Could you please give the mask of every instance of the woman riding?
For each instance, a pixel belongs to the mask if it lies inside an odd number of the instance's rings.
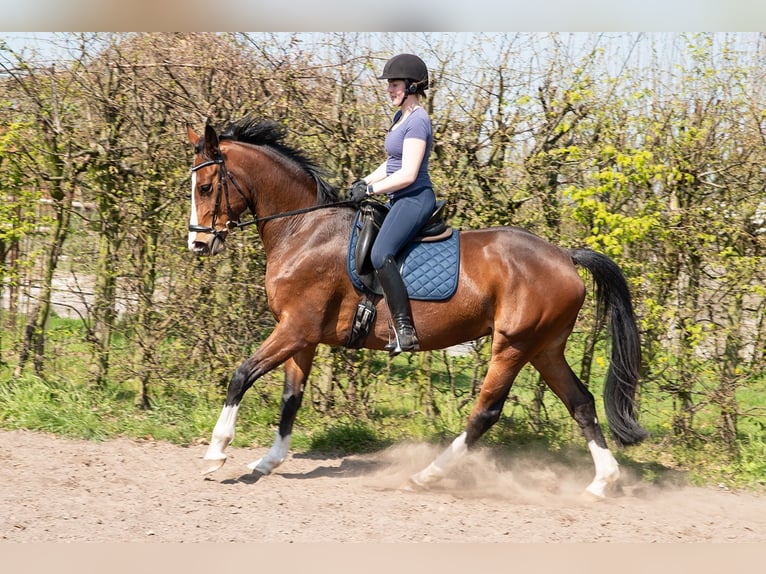
[[[383,290],[395,330],[395,341],[386,347],[392,356],[404,351],[414,351],[420,348],[411,313],[408,294],[395,259],[397,255],[417,234],[432,214],[435,207],[435,198],[428,170],[428,161],[432,145],[432,128],[428,113],[419,104],[428,86],[428,68],[421,58],[411,54],[399,54],[386,63],[379,79],[388,79],[388,93],[393,105],[400,108],[396,113],[384,141],[387,158],[380,166],[367,176],[351,184],[350,197],[358,201],[369,195],[386,194],[389,200],[389,212],[372,247],[371,261]]]

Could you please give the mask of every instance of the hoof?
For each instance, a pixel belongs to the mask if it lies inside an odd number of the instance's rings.
[[[263,458],[262,458],[248,464],[247,466],[251,471],[259,473],[263,475],[269,475],[274,467]]]
[[[606,500],[606,496],[603,492],[599,492],[596,490],[591,490],[590,488],[586,488],[580,495],[580,499],[585,502],[598,502]]]
[[[407,492],[424,492],[428,490],[427,485],[417,482],[414,478],[410,477],[399,487],[399,490]]]
[[[622,493],[622,489],[620,483],[596,484],[591,483],[585,490],[583,494],[593,500],[605,500],[609,498],[620,496]]]
[[[221,468],[226,462],[226,458],[221,458],[223,459],[215,460],[213,463],[208,469],[202,472],[202,475],[205,476],[209,475],[215,472]]]

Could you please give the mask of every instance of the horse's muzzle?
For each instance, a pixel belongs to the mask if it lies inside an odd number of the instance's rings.
[[[205,256],[210,254],[211,252],[210,246],[208,242],[202,241],[193,241],[189,249],[196,255],[201,256]]]
[[[209,227],[205,227],[194,225],[189,225],[189,231],[197,234],[194,240],[189,242],[189,249],[196,255],[201,256],[214,255],[224,250],[225,246],[225,240],[228,230],[216,230]]]

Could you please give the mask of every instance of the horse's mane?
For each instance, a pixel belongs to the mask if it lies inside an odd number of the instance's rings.
[[[339,198],[337,190],[325,180],[323,171],[300,151],[285,143],[286,129],[280,124],[272,120],[261,120],[250,117],[245,117],[230,124],[220,135],[220,139],[241,142],[259,146],[266,146],[296,164],[317,182],[317,204],[322,205],[337,202]]]

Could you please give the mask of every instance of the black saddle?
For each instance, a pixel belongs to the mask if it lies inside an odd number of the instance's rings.
[[[389,211],[388,206],[376,200],[366,199],[360,203],[358,224],[360,228],[354,254],[357,274],[363,282],[371,285],[376,283],[370,256],[372,246],[383,222]],[[446,200],[437,200],[434,212],[413,241],[418,242],[434,242],[443,240],[451,237],[453,230],[446,222],[444,218],[444,209],[446,205]]]

